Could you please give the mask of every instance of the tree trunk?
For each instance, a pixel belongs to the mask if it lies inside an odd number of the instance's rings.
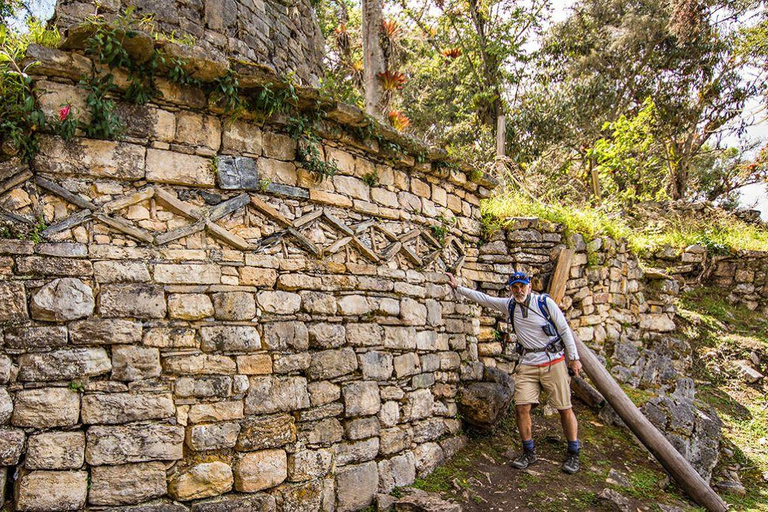
[[[363,21],[362,25],[363,39],[363,52],[365,103],[365,113],[383,121],[382,102],[383,91],[377,74],[385,72],[384,55],[380,39],[383,21],[382,6],[381,0],[363,0]]]
[[[499,158],[505,156],[506,136],[506,117],[502,112],[497,118],[497,141],[496,153]]]

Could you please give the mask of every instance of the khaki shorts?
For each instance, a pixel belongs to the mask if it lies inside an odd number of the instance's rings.
[[[528,365],[519,365],[515,373],[515,394],[514,399],[516,405],[533,404],[538,404],[541,387],[546,390],[549,396],[549,403],[558,410],[564,410],[572,407],[571,400],[570,381],[565,360],[552,365],[540,367]]]

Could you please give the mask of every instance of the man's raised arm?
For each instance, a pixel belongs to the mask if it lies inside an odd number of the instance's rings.
[[[510,299],[494,297],[488,295],[465,287],[459,286],[455,276],[450,273],[445,273],[449,278],[449,284],[456,294],[467,298],[482,306],[501,312],[506,316],[508,316],[508,304]]]

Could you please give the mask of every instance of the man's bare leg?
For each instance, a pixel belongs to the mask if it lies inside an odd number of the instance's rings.
[[[527,441],[532,439],[532,424],[530,414],[531,408],[531,404],[523,404],[521,405],[516,405],[516,419],[518,428],[522,441]]]
[[[562,427],[567,440],[572,442],[578,440],[578,425],[577,420],[572,408],[560,410],[559,411]],[[529,424],[529,430],[530,428],[530,414],[528,418]],[[519,421],[519,415],[518,417],[518,423]]]
[[[525,469],[532,464],[536,462],[537,458],[533,449],[532,430],[532,426],[530,414],[531,408],[531,404],[516,405],[516,417],[518,428],[523,444],[524,451],[518,458],[511,462],[512,467],[519,469]]]

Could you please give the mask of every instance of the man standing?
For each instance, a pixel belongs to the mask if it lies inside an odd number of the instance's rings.
[[[455,277],[449,273],[449,284],[457,293],[481,305],[504,313],[517,338],[517,352],[521,357],[515,372],[515,402],[517,423],[523,446],[523,453],[510,464],[517,469],[524,469],[537,461],[534,446],[530,413],[532,406],[539,403],[539,394],[542,387],[548,392],[550,402],[559,412],[562,426],[568,443],[566,459],[562,466],[564,473],[573,474],[579,470],[580,446],[578,440],[578,425],[570,400],[570,380],[568,368],[577,376],[582,367],[572,333],[562,312],[554,301],[548,296],[532,293],[529,276],[522,272],[515,272],[509,278],[507,286],[511,298],[497,298],[458,285]],[[566,366],[566,352],[568,361]]]

